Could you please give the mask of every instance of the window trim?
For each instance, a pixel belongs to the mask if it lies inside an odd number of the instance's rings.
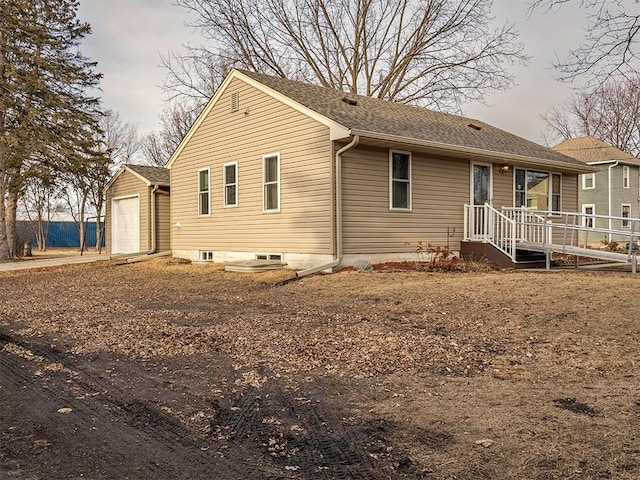
[[[412,155],[411,151],[395,150],[390,149],[388,158],[389,168],[389,210],[397,212],[411,212],[413,207],[412,200],[412,191],[413,193],[412,184]],[[396,153],[408,156],[408,180],[402,179],[395,180],[393,177],[393,154]],[[400,181],[408,183],[408,196],[407,201],[408,205],[407,208],[393,206],[393,185],[394,181]]]
[[[527,172],[539,172],[548,174],[548,187],[547,200],[548,212],[554,212],[553,207],[553,200],[554,196],[553,185],[553,177],[558,176],[560,181],[559,185],[560,189],[557,195],[559,198],[559,211],[562,211],[563,197],[563,177],[562,173],[556,171],[540,170],[525,168],[515,168],[513,175],[513,206],[516,207],[517,192],[518,194],[517,185],[517,171],[520,170],[525,172],[524,185],[524,190],[519,190],[524,193],[524,200],[525,204],[515,208],[527,208],[526,204],[528,199],[527,176]]]
[[[268,154],[262,156],[262,193],[263,213],[279,213],[281,210],[281,176],[280,171],[281,161],[281,157],[279,152],[276,152]],[[265,180],[266,172],[266,160],[273,157],[277,157],[277,179],[275,182],[271,182],[267,183]],[[266,186],[269,184],[277,184],[277,208],[273,209],[267,209],[266,200]]]
[[[627,165],[623,165],[622,168],[622,188],[627,189],[631,188],[630,187],[630,167]]]
[[[631,204],[626,203],[622,203],[620,207],[620,215],[623,219],[622,221],[621,219],[621,228],[624,229],[630,229],[631,227]],[[625,217],[624,216],[624,207],[628,207],[628,217]],[[626,218],[629,220],[624,220]]]
[[[198,169],[197,185],[198,195],[197,207],[198,217],[211,217],[211,182],[210,167],[206,167]],[[207,191],[206,189],[207,197],[207,214],[202,213],[202,194],[206,192],[200,189],[200,181],[201,173],[205,171],[207,172]]]
[[[223,208],[234,208],[238,207],[239,201],[238,202],[239,194],[239,182],[238,161],[234,161],[223,164],[223,171],[222,173],[223,177],[222,181],[223,185]],[[235,166],[235,183],[227,183],[226,169],[230,166]],[[231,204],[227,203],[227,186],[235,186],[235,203]]]
[[[595,177],[595,172],[590,172],[592,173],[581,174],[582,180],[582,189],[584,190],[588,190],[595,189],[596,180]],[[588,187],[586,185],[586,181],[587,177],[593,178],[592,182],[592,186]]]
[[[595,224],[596,206],[593,202],[589,204],[582,204],[582,226],[588,228],[595,228]],[[589,214],[586,211],[587,208],[592,208],[593,213]],[[591,224],[589,227],[587,224],[587,219],[591,219]]]

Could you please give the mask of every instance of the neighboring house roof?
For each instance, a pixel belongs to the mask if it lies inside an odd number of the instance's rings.
[[[553,147],[552,149],[574,158],[590,164],[607,163],[613,163],[617,161],[621,163],[640,166],[640,159],[630,154],[590,136],[574,138],[568,139]]]
[[[164,167],[159,167],[143,165],[125,164],[120,168],[108,183],[104,190],[109,188],[114,183],[121,173],[128,170],[142,181],[148,186],[154,185],[165,186],[170,186],[170,173],[168,169]]]
[[[585,163],[477,120],[403,104],[359,95],[273,76],[234,69],[225,80],[174,154],[168,164],[169,169],[184,146],[214,105],[220,93],[233,78],[238,78],[317,120],[331,128],[331,139],[335,140],[355,135],[384,142],[394,142],[425,147],[447,154],[465,154],[468,158],[503,161],[518,164],[529,164],[559,168],[580,173],[594,171]]]

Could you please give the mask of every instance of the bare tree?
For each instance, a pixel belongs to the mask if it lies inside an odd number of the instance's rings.
[[[96,250],[101,253],[104,234],[104,228],[101,223],[104,206],[104,190],[110,178],[121,165],[130,161],[139,150],[141,145],[136,127],[128,122],[123,122],[119,113],[111,110],[106,110],[99,120],[100,133],[98,141],[99,147],[95,158],[87,165],[77,172],[81,181],[77,188],[82,191],[82,185],[88,186],[87,199],[96,212]],[[84,215],[80,218],[84,223]],[[82,194],[78,198],[83,199]]]
[[[149,164],[160,166],[164,166],[187,133],[196,119],[200,111],[200,108],[195,108],[183,100],[176,100],[165,108],[161,117],[161,130],[157,132],[153,132],[147,135],[142,139],[141,146],[143,154]]]
[[[584,42],[580,47],[572,51],[566,61],[558,61],[555,66],[559,69],[561,80],[570,80],[583,76],[590,77],[591,86],[605,81],[615,75],[632,76],[638,71],[638,45],[640,26],[640,13],[637,0],[535,0],[531,2],[530,12],[537,8],[550,13],[568,2],[580,3],[580,7],[587,11],[588,19]]]
[[[591,136],[623,150],[637,156],[640,154],[640,76],[636,75],[632,78],[624,78],[612,79],[590,91],[576,93],[560,106],[554,108],[543,116],[547,126],[545,137],[548,143],[555,143],[560,139],[564,139],[581,136]]]
[[[165,85],[173,95],[209,96],[211,92],[195,79],[195,73],[215,67],[221,70],[237,67],[315,83],[325,86],[396,101],[457,110],[467,101],[482,101],[486,94],[511,87],[513,80],[507,69],[508,65],[527,61],[513,24],[506,23],[496,28],[492,28],[491,0],[344,0],[175,0],[179,4],[191,11],[196,19],[194,25],[208,42],[206,46],[190,49],[183,64],[174,64],[170,81]]]

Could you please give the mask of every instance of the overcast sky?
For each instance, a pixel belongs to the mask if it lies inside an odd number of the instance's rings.
[[[179,51],[184,43],[198,44],[197,33],[186,25],[188,18],[183,8],[172,5],[172,0],[80,0],[79,19],[91,24],[93,33],[84,39],[81,48],[84,54],[98,63],[97,70],[104,75],[101,85],[103,102],[106,107],[119,112],[123,120],[137,125],[140,133],[146,133],[159,128],[159,116],[163,108],[161,84],[166,73],[160,65],[160,56],[172,51]],[[564,101],[571,92],[572,86],[554,80],[553,62],[556,57],[565,58],[568,51],[580,44],[585,26],[584,13],[576,7],[580,2],[573,2],[552,14],[537,13],[527,17],[527,0],[494,0],[494,13],[498,21],[508,19],[516,23],[527,53],[533,58],[529,66],[513,68],[517,86],[506,92],[495,94],[488,99],[489,105],[465,105],[465,115],[478,119],[536,142],[543,143],[542,132],[545,126],[539,117],[553,106]]]

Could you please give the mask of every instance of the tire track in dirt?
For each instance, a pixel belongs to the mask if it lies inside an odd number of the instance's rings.
[[[244,478],[266,478],[261,468],[249,464],[241,466],[217,454],[215,445],[198,438],[176,419],[155,406],[135,399],[106,380],[83,372],[71,358],[52,348],[27,342],[0,332],[0,397],[3,407],[0,416],[0,433],[2,440],[0,451],[0,470],[17,478],[67,478],[82,475],[91,478],[153,479]],[[25,449],[38,457],[38,462],[30,462],[22,456]],[[64,365],[56,371],[42,371],[47,364]],[[58,413],[59,408],[71,408],[69,413]]]

